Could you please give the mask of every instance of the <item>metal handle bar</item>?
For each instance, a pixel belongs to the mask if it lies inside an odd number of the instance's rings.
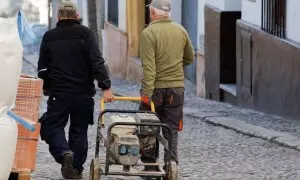
[[[142,100],[141,97],[127,97],[115,96],[113,99],[113,101],[140,101]],[[100,105],[100,110],[101,112],[105,110],[105,103],[104,98],[101,98]],[[105,121],[103,116],[101,116],[101,122],[100,120],[99,124],[100,122],[103,127],[105,125]],[[155,107],[153,102],[151,100],[151,111],[154,112],[155,112]]]

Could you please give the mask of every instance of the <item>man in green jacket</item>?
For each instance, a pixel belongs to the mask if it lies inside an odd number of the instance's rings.
[[[170,0],[153,0],[151,4],[149,5],[150,11],[151,24],[142,33],[140,43],[140,54],[143,70],[143,76],[141,93],[142,99],[140,110],[149,110],[151,100],[154,102],[157,114],[159,115],[162,122],[170,126],[172,130],[172,149],[171,156],[172,160],[178,162],[177,147],[178,149],[178,131],[181,131],[183,126],[183,115],[184,93],[184,67],[194,62],[195,54],[190,38],[188,34],[184,28],[170,19],[170,15],[171,5]],[[143,162],[155,162],[157,155],[154,147],[150,153],[148,148],[141,158]],[[166,139],[168,139],[167,132],[163,128],[163,134]],[[149,170],[153,170],[150,167]]]

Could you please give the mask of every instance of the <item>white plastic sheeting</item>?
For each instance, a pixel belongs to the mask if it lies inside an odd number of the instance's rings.
[[[21,73],[22,64],[23,48],[18,31],[17,16],[12,18],[0,18],[0,157],[1,161],[0,166],[0,179],[7,179],[10,173],[13,166],[14,158],[16,149],[17,137],[17,126],[15,121],[8,117],[7,112],[10,109],[14,107],[17,91],[18,84]]]
[[[18,82],[19,78],[21,74],[22,63],[23,49],[18,32],[17,17],[12,18],[0,18],[0,87],[1,85],[0,92],[0,109],[6,106],[12,108],[14,105],[17,92]]]
[[[29,26],[26,18],[23,12],[21,11],[18,12],[18,17],[17,21],[18,25],[18,30],[21,41],[23,46],[34,45],[32,44],[36,43],[37,39],[36,35],[34,34],[32,30]]]
[[[0,109],[0,157],[1,161],[0,166],[0,180],[4,180],[8,179],[13,166],[16,149],[17,141],[17,137],[18,131],[16,122],[12,119],[7,116],[9,115],[6,115],[6,111],[8,111],[4,108],[3,107],[1,111]]]

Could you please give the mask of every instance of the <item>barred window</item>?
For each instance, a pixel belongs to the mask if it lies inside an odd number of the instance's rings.
[[[273,35],[281,38],[285,38],[286,36],[286,0],[262,0],[262,30],[263,30]]]
[[[119,5],[119,0],[108,0],[108,22],[109,22],[114,25],[117,26],[118,26],[119,21],[118,17],[119,13],[118,9]]]

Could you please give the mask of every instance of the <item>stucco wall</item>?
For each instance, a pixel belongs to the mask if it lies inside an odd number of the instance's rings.
[[[262,0],[251,1],[247,0],[243,0],[242,3],[242,20],[246,21],[255,25],[259,27],[261,27],[261,20],[262,12],[261,10]]]
[[[119,11],[119,17],[118,15],[119,21],[118,28],[125,32],[126,32],[127,28],[126,30],[126,18],[127,20],[126,12],[127,8],[126,7],[127,0],[119,0],[119,7],[118,5]]]
[[[226,11],[240,11],[241,9],[242,4],[242,0],[211,0],[206,0],[206,4],[213,6],[219,9],[219,10]],[[247,1],[245,0],[243,0],[243,1]]]
[[[197,45],[198,43],[198,48],[197,48],[202,55],[204,54],[205,46],[205,41],[204,37],[205,33],[204,18],[204,11],[205,1],[207,0],[199,0],[198,7],[198,41]]]
[[[300,43],[300,23],[300,8],[299,10],[300,5],[300,1],[298,0],[288,0],[287,3],[287,18],[286,22],[287,28],[287,37],[292,40],[297,42]]]
[[[300,119],[300,106],[299,101],[300,93],[299,88],[300,90],[300,72],[299,74],[300,63],[299,59],[300,55],[300,46],[270,35],[263,31],[259,28],[243,21],[238,21],[237,26],[237,54],[238,92],[239,104],[244,107],[247,107],[273,114],[290,117],[297,119]],[[252,68],[244,66],[242,65],[247,63],[252,63]],[[246,79],[248,82],[244,83]],[[250,41],[252,45],[250,47]],[[244,61],[240,61],[241,58]]]
[[[182,0],[172,0],[172,8],[171,13],[172,19],[176,22],[180,24],[182,23]]]
[[[299,8],[300,6],[300,1],[298,0],[287,0],[286,23],[287,38],[299,43],[300,43],[300,14]],[[255,2],[247,0],[243,0],[242,3],[242,20],[255,25],[259,27],[261,27],[261,23],[262,9],[261,11],[262,4],[262,0],[256,0]]]

